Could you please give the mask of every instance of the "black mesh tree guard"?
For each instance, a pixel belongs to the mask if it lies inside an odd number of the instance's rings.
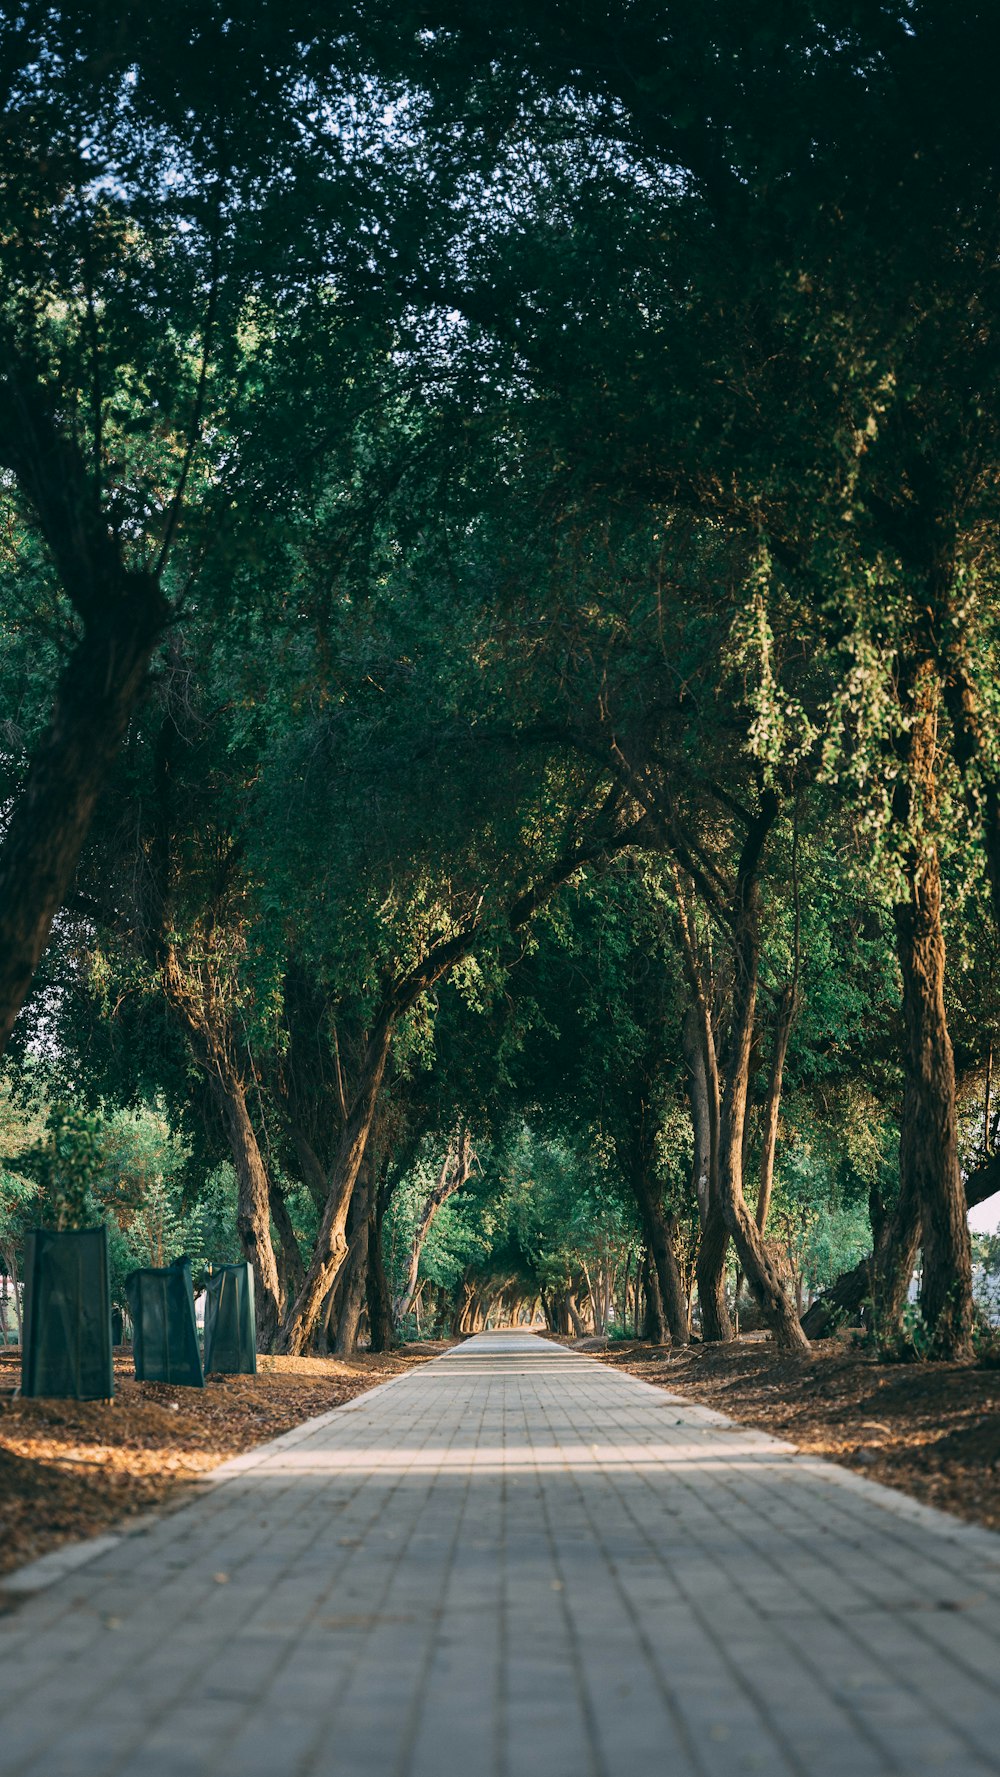
[[[206,1279],[205,1332],[205,1373],[257,1374],[253,1274],[248,1263],[244,1263],[211,1267]]]
[[[133,1356],[137,1379],[203,1388],[204,1378],[198,1342],[190,1259],[181,1256],[168,1267],[136,1269],[127,1276],[125,1286],[133,1328]]]
[[[114,1393],[107,1229],[103,1227],[73,1231],[32,1230],[26,1241],[24,1339],[21,1388],[23,1396],[74,1398],[82,1400],[111,1399]]]

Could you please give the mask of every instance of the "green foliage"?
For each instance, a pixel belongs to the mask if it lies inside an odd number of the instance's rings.
[[[24,1155],[22,1165],[38,1183],[40,1218],[42,1225],[60,1229],[80,1229],[92,1224],[99,1217],[94,1189],[103,1161],[100,1118],[77,1106],[57,1101],[48,1112],[44,1141]]]
[[[58,1227],[109,1218],[116,1266],[238,1254],[224,1079],[235,1080],[305,1256],[370,1035],[410,972],[454,942],[461,953],[397,1019],[373,1139],[382,1181],[397,1180],[385,1233],[394,1285],[444,1140],[460,1115],[479,1130],[483,1173],[433,1224],[421,1271],[440,1316],[465,1283],[614,1298],[640,1247],[633,1186],[642,1177],[676,1221],[688,1281],[698,1218],[684,1022],[692,991],[678,924],[688,909],[724,1060],[730,1029],[734,871],[763,787],[778,800],[762,876],[761,963],[746,1155],[749,1186],[758,1170],[776,1010],[794,974],[797,1008],[786,1063],[769,1234],[804,1297],[866,1250],[869,1208],[891,1205],[903,1079],[895,921],[913,851],[942,859],[952,1021],[969,1164],[991,1152],[984,1072],[1000,1011],[982,827],[1000,770],[997,294],[993,290],[995,157],[982,23],[929,4],[892,8],[630,7],[358,8],[336,32],[293,1],[285,17],[157,14],[110,35],[102,9],[34,9],[0,25],[8,85],[0,314],[0,485],[0,799],[14,807],[47,723],[56,676],[83,627],[75,527],[86,513],[126,568],[161,580],[171,621],[11,1050],[10,1080],[45,1075],[49,1123],[1,1146],[0,1239],[15,1243],[35,1212]],[[929,797],[908,779],[914,660],[932,674],[937,776]],[[24,451],[21,419],[40,391],[56,445]],[[568,855],[581,861],[551,900],[540,891]],[[959,733],[963,686],[976,734]]]

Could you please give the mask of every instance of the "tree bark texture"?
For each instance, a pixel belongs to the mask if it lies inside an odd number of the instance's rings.
[[[941,923],[940,871],[936,848],[930,847],[911,874],[911,900],[895,908],[898,954],[903,983],[906,1081],[900,1139],[900,1196],[913,1229],[909,1269],[897,1250],[895,1269],[905,1271],[902,1289],[907,1285],[918,1240],[923,1252],[921,1308],[937,1353],[945,1358],[970,1355],[973,1322],[971,1248],[958,1151],[954,1062],[944,1003],[945,948]],[[887,1300],[883,1271],[880,1293],[882,1311],[892,1313],[896,1302]]]
[[[923,1256],[921,1307],[937,1356],[958,1358],[971,1354],[973,1317],[971,1249],[958,1149],[955,1069],[944,1000],[945,948],[941,914],[941,872],[934,830],[937,818],[936,750],[938,685],[934,668],[925,663],[913,675],[914,720],[908,734],[907,774],[894,795],[894,813],[907,835],[906,863],[909,897],[894,908],[898,958],[903,991],[905,1089],[900,1142],[900,1199],[903,1214],[916,1225]],[[893,1306],[881,1279],[878,1292],[883,1310]]]
[[[765,792],[740,860],[733,913],[733,976],[731,1026],[720,1129],[719,1189],[724,1218],[735,1245],[749,1287],[777,1343],[785,1349],[808,1352],[809,1344],[785,1291],[777,1269],[746,1202],[743,1187],[743,1150],[759,967],[759,872],[764,845],[778,808],[772,792]]]
[[[781,994],[775,1014],[772,1053],[767,1092],[762,1118],[759,1180],[755,1219],[758,1230],[764,1235],[771,1201],[779,1115],[785,1062],[795,1014],[797,991],[795,981],[787,983]]]
[[[841,1275],[815,1299],[802,1318],[803,1329],[811,1340],[819,1340],[829,1336],[858,1313],[873,1294],[876,1263],[874,1254],[869,1254],[855,1266]],[[965,1181],[964,1196],[967,1210],[1000,1191],[1000,1156],[994,1155],[982,1166],[975,1169]],[[906,1280],[912,1273],[912,1263]]]
[[[657,1345],[667,1344],[668,1331],[655,1269],[647,1246],[643,1253],[643,1277],[646,1307],[643,1338]]]
[[[670,1226],[664,1210],[661,1186],[651,1175],[651,1167],[638,1156],[630,1171],[630,1178],[643,1229],[646,1245],[655,1271],[663,1314],[671,1341],[679,1345],[688,1344],[689,1336],[685,1300]]]
[[[296,1356],[306,1349],[322,1305],[347,1255],[346,1219],[374,1118],[388,1056],[395,1021],[390,1008],[385,1008],[376,1022],[365,1051],[351,1105],[334,1160],[328,1194],[315,1245],[302,1286],[281,1327],[275,1349]]]
[[[208,1080],[222,1117],[237,1178],[237,1226],[244,1252],[254,1271],[257,1341],[260,1351],[269,1352],[277,1332],[280,1318],[280,1290],[277,1265],[270,1234],[270,1181],[247,1107],[245,1090],[241,1081],[223,1068],[221,1061],[219,1067],[208,1071]]]
[[[271,1235],[272,1182],[249,1113],[246,1084],[238,1066],[232,1034],[208,987],[188,980],[175,948],[167,942],[160,959],[164,996],[185,1030],[194,1058],[203,1074],[222,1121],[237,1178],[237,1226],[244,1252],[254,1271],[256,1320],[258,1349],[268,1353],[277,1334],[281,1315],[281,1286]],[[289,1221],[287,1230],[297,1251]]]
[[[682,1044],[687,1066],[687,1087],[693,1132],[693,1181],[699,1209],[700,1235],[695,1265],[702,1338],[707,1342],[729,1342],[735,1336],[726,1298],[725,1277],[729,1235],[719,1192],[719,1162],[721,1115],[721,1088],[712,1012],[698,955],[692,921],[677,884],[682,954],[691,1000],[682,1028]]]
[[[369,1220],[367,1294],[371,1352],[382,1353],[392,1349],[394,1342],[391,1298],[383,1251],[383,1220],[389,1200],[389,1186],[383,1184],[375,1194]]]
[[[338,1356],[350,1356],[356,1350],[359,1326],[366,1301],[367,1283],[370,1198],[370,1161],[366,1158],[362,1165],[351,1202],[346,1231],[349,1245],[348,1257],[344,1269],[344,1282],[339,1304],[334,1350]]]
[[[279,1278],[279,1295],[282,1314],[288,1300],[295,1295],[301,1286],[304,1276],[304,1266],[299,1246],[283,1192],[269,1175],[269,1202],[271,1218],[280,1239],[276,1259]]]

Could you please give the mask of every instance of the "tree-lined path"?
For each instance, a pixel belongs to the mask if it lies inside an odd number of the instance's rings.
[[[1000,1772],[1000,1539],[937,1515],[785,1445],[529,1334],[488,1334],[227,1466],[195,1503],[120,1541],[0,1618],[0,1765],[5,1777],[159,1777],[329,1773],[334,1777],[519,1777],[528,1772],[616,1777],[647,1769],[712,1777],[744,1772],[821,1777],[897,1772]]]

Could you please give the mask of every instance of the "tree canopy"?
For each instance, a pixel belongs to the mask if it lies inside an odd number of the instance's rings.
[[[724,1339],[754,1318],[790,1349],[862,1310],[885,1349],[963,1358],[985,1338],[966,1209],[1000,1187],[993,1083],[1000,873],[997,575],[997,140],[987,125],[990,19],[940,2],[683,7],[657,0],[611,6],[302,5],[221,10],[14,6],[0,25],[7,128],[0,154],[0,680],[0,1032],[6,1048],[0,1118],[0,1258],[13,1278],[29,1223],[106,1217],[133,1258],[245,1256],[254,1267],[260,1341],[290,1354],[326,1344],[530,1312],[561,1332],[629,1326],[659,1340]]]

